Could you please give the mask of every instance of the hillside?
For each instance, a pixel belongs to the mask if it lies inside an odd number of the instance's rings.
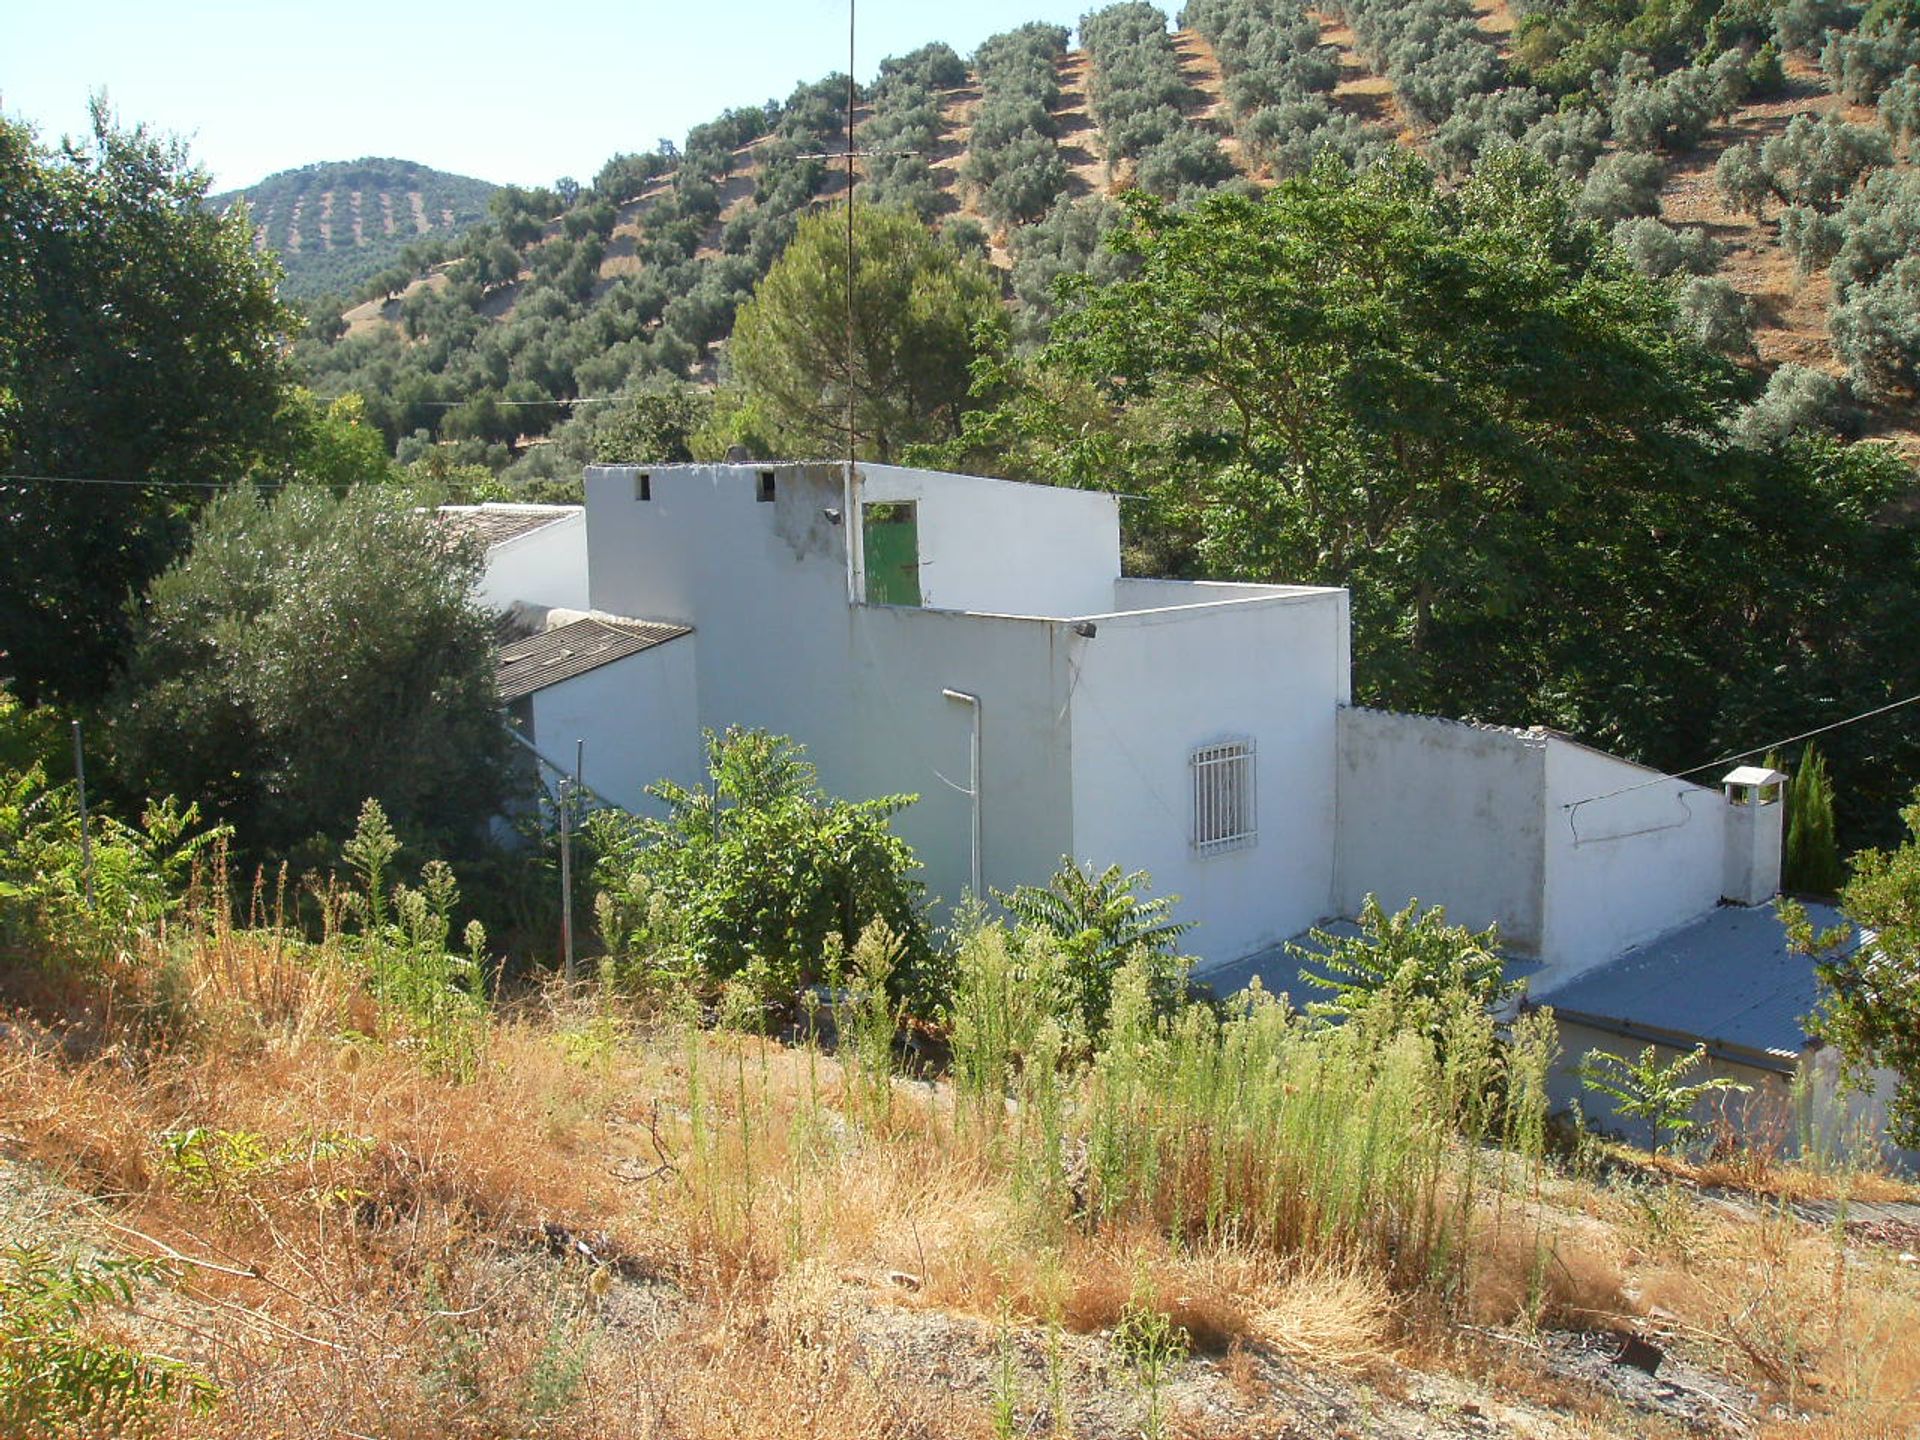
[[[1051,1050],[947,1075],[890,1046],[886,1002],[848,991],[845,1044],[700,1024],[697,1008],[612,987],[433,1011],[391,977],[438,961],[398,939],[243,927],[202,905],[91,974],[55,956],[10,973],[0,1046],[0,1225],[19,1248],[0,1255],[1,1379],[20,1383],[34,1434],[97,1434],[76,1397],[107,1393],[125,1407],[112,1434],[184,1437],[298,1436],[810,1437],[1369,1440],[1887,1440],[1912,1433],[1920,1363],[1914,1191],[1877,1176],[1780,1167],[1761,1147],[1701,1166],[1517,1126],[1454,1120],[1446,1099],[1473,1070],[1406,1037],[1347,1045],[1265,1003],[1223,1026],[1214,1070],[1199,1061],[1221,1023],[1202,1016],[1112,1043],[1089,1065]],[[740,985],[721,1004],[736,1025],[764,1013]],[[1525,1047],[1472,1058],[1523,1074]],[[1002,1020],[1030,1024],[1009,986]]]
[[[1630,33],[1579,2],[1561,19],[1491,0],[1352,0],[1311,10],[1293,0],[1192,0],[1175,28],[1153,7],[1129,2],[1083,17],[1077,49],[1064,29],[1034,24],[995,38],[965,60],[938,44],[886,62],[856,111],[865,197],[910,207],[1003,270],[1019,337],[1045,336],[1053,277],[1091,264],[1111,196],[1133,185],[1184,200],[1228,182],[1276,183],[1328,151],[1362,164],[1390,145],[1415,146],[1451,175],[1502,144],[1532,148],[1579,188],[1583,209],[1626,240],[1635,262],[1672,284],[1688,325],[1761,378],[1787,363],[1834,378],[1815,422],[1920,452],[1913,411],[1915,348],[1896,320],[1905,294],[1884,258],[1850,271],[1851,296],[1835,291],[1824,272],[1852,230],[1893,222],[1910,169],[1901,128],[1906,40],[1840,13],[1825,22],[1710,7]],[[845,81],[835,76],[800,85],[786,101],[732,111],[691,133],[679,155],[615,156],[594,186],[571,203],[532,191],[518,224],[475,232],[460,262],[417,277],[411,295],[348,312],[347,346],[306,353],[322,390],[407,370],[425,340],[433,358],[419,389],[433,404],[402,413],[369,390],[369,403],[390,438],[486,439],[496,467],[553,426],[536,404],[611,393],[648,376],[710,382],[735,309],[778,253],[797,213],[841,195]],[[461,401],[512,390],[525,425],[488,431],[440,423]],[[1728,151],[1751,146],[1761,198],[1735,197],[1715,175]],[[1857,335],[1844,354],[1833,346],[1833,313],[1845,303]],[[1788,128],[1800,115],[1832,120],[1810,138]],[[1866,157],[1856,162],[1805,159],[1811,147]],[[1811,185],[1806,166],[1852,165]]]
[[[221,210],[241,201],[248,204],[258,247],[275,252],[285,271],[283,293],[297,299],[349,293],[398,260],[404,248],[429,236],[452,238],[485,216],[493,184],[402,160],[370,157],[348,162],[320,163],[271,175],[257,184],[210,197],[207,204]]]

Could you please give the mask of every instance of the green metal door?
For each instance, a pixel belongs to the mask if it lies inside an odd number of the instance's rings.
[[[866,598],[869,603],[918,607],[922,603],[919,573],[916,506],[910,502],[879,502],[865,505],[863,520],[863,549],[866,578]]]

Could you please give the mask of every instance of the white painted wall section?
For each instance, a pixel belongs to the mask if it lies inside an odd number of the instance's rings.
[[[662,814],[663,807],[645,794],[646,787],[664,778],[695,785],[705,774],[696,697],[697,635],[688,633],[539,690],[529,697],[532,722],[529,739],[550,760],[572,770],[576,741],[585,741],[582,779],[596,794],[634,813]],[[542,775],[551,790],[554,776]]]
[[[534,606],[583,609],[588,605],[589,584],[586,512],[579,507],[542,526],[487,549],[486,568],[475,600],[493,612],[507,610],[516,602]]]
[[[1549,738],[1546,761],[1544,933],[1541,952],[1549,967],[1535,987],[1542,991],[1709,911],[1720,901],[1724,866],[1724,799],[1718,790],[1660,777],[1659,773],[1556,735]]]
[[[916,792],[921,800],[896,818],[894,829],[914,846],[929,894],[945,908],[961,900],[971,881],[971,798],[961,792],[969,783],[972,707],[944,696],[946,689],[978,697],[981,732],[980,819],[982,881],[988,891],[1044,881],[1071,847],[1073,790],[1067,697],[1074,641],[1063,623],[909,608],[861,606],[850,612],[853,640],[844,719],[853,741],[846,765],[844,795]]]
[[[1114,583],[1120,572],[1120,529],[1117,497],[1105,493],[879,465],[858,466],[862,502],[910,501],[916,505],[923,607],[1045,617],[1071,617],[1112,611]]]
[[[1198,922],[1184,944],[1205,963],[1229,962],[1287,937],[1326,914],[1331,887],[1335,829],[1336,708],[1345,691],[1346,592],[1303,589],[1215,603],[1102,616],[1091,640],[1067,635],[1072,736],[1072,853],[1085,864],[1149,870],[1157,895],[1179,894],[1181,917]],[[1195,748],[1235,738],[1254,741],[1258,836],[1253,846],[1202,856],[1192,845],[1193,785],[1190,758]]]
[[[1355,916],[1367,894],[1374,894],[1391,913],[1417,898],[1424,906],[1444,905],[1450,921],[1477,930],[1498,924],[1504,944],[1522,952],[1537,953],[1543,937],[1545,735],[1372,709],[1348,708],[1339,716],[1339,824],[1335,910]]]

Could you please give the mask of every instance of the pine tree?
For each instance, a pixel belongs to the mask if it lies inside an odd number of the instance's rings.
[[[1837,893],[1845,877],[1836,843],[1833,808],[1833,792],[1824,757],[1810,740],[1805,747],[1788,789],[1784,862],[1782,878],[1783,888],[1792,893],[1831,895]]]

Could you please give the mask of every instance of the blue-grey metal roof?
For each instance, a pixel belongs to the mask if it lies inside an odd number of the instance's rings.
[[[1309,974],[1326,974],[1313,964],[1312,955],[1319,949],[1310,930],[1245,958],[1195,972],[1194,982],[1209,987],[1217,997],[1226,998],[1247,989],[1257,977],[1263,989],[1275,995],[1285,993],[1294,1009],[1334,998],[1332,992],[1309,981]],[[1540,962],[1529,958],[1503,954],[1503,973],[1509,982],[1529,980],[1541,970]],[[1357,923],[1346,918],[1321,922],[1315,929],[1340,939],[1360,938],[1363,933]],[[1294,946],[1308,953],[1304,956],[1296,953]]]
[[[1717,1042],[1784,1054],[1798,1054],[1808,1041],[1800,1019],[1815,1008],[1818,991],[1812,960],[1789,951],[1782,924],[1771,906],[1742,907],[1728,905],[1556,987],[1539,991],[1530,997],[1562,1013],[1662,1030],[1713,1044]],[[1832,906],[1810,903],[1805,907],[1817,931],[1841,924],[1844,917]]]

